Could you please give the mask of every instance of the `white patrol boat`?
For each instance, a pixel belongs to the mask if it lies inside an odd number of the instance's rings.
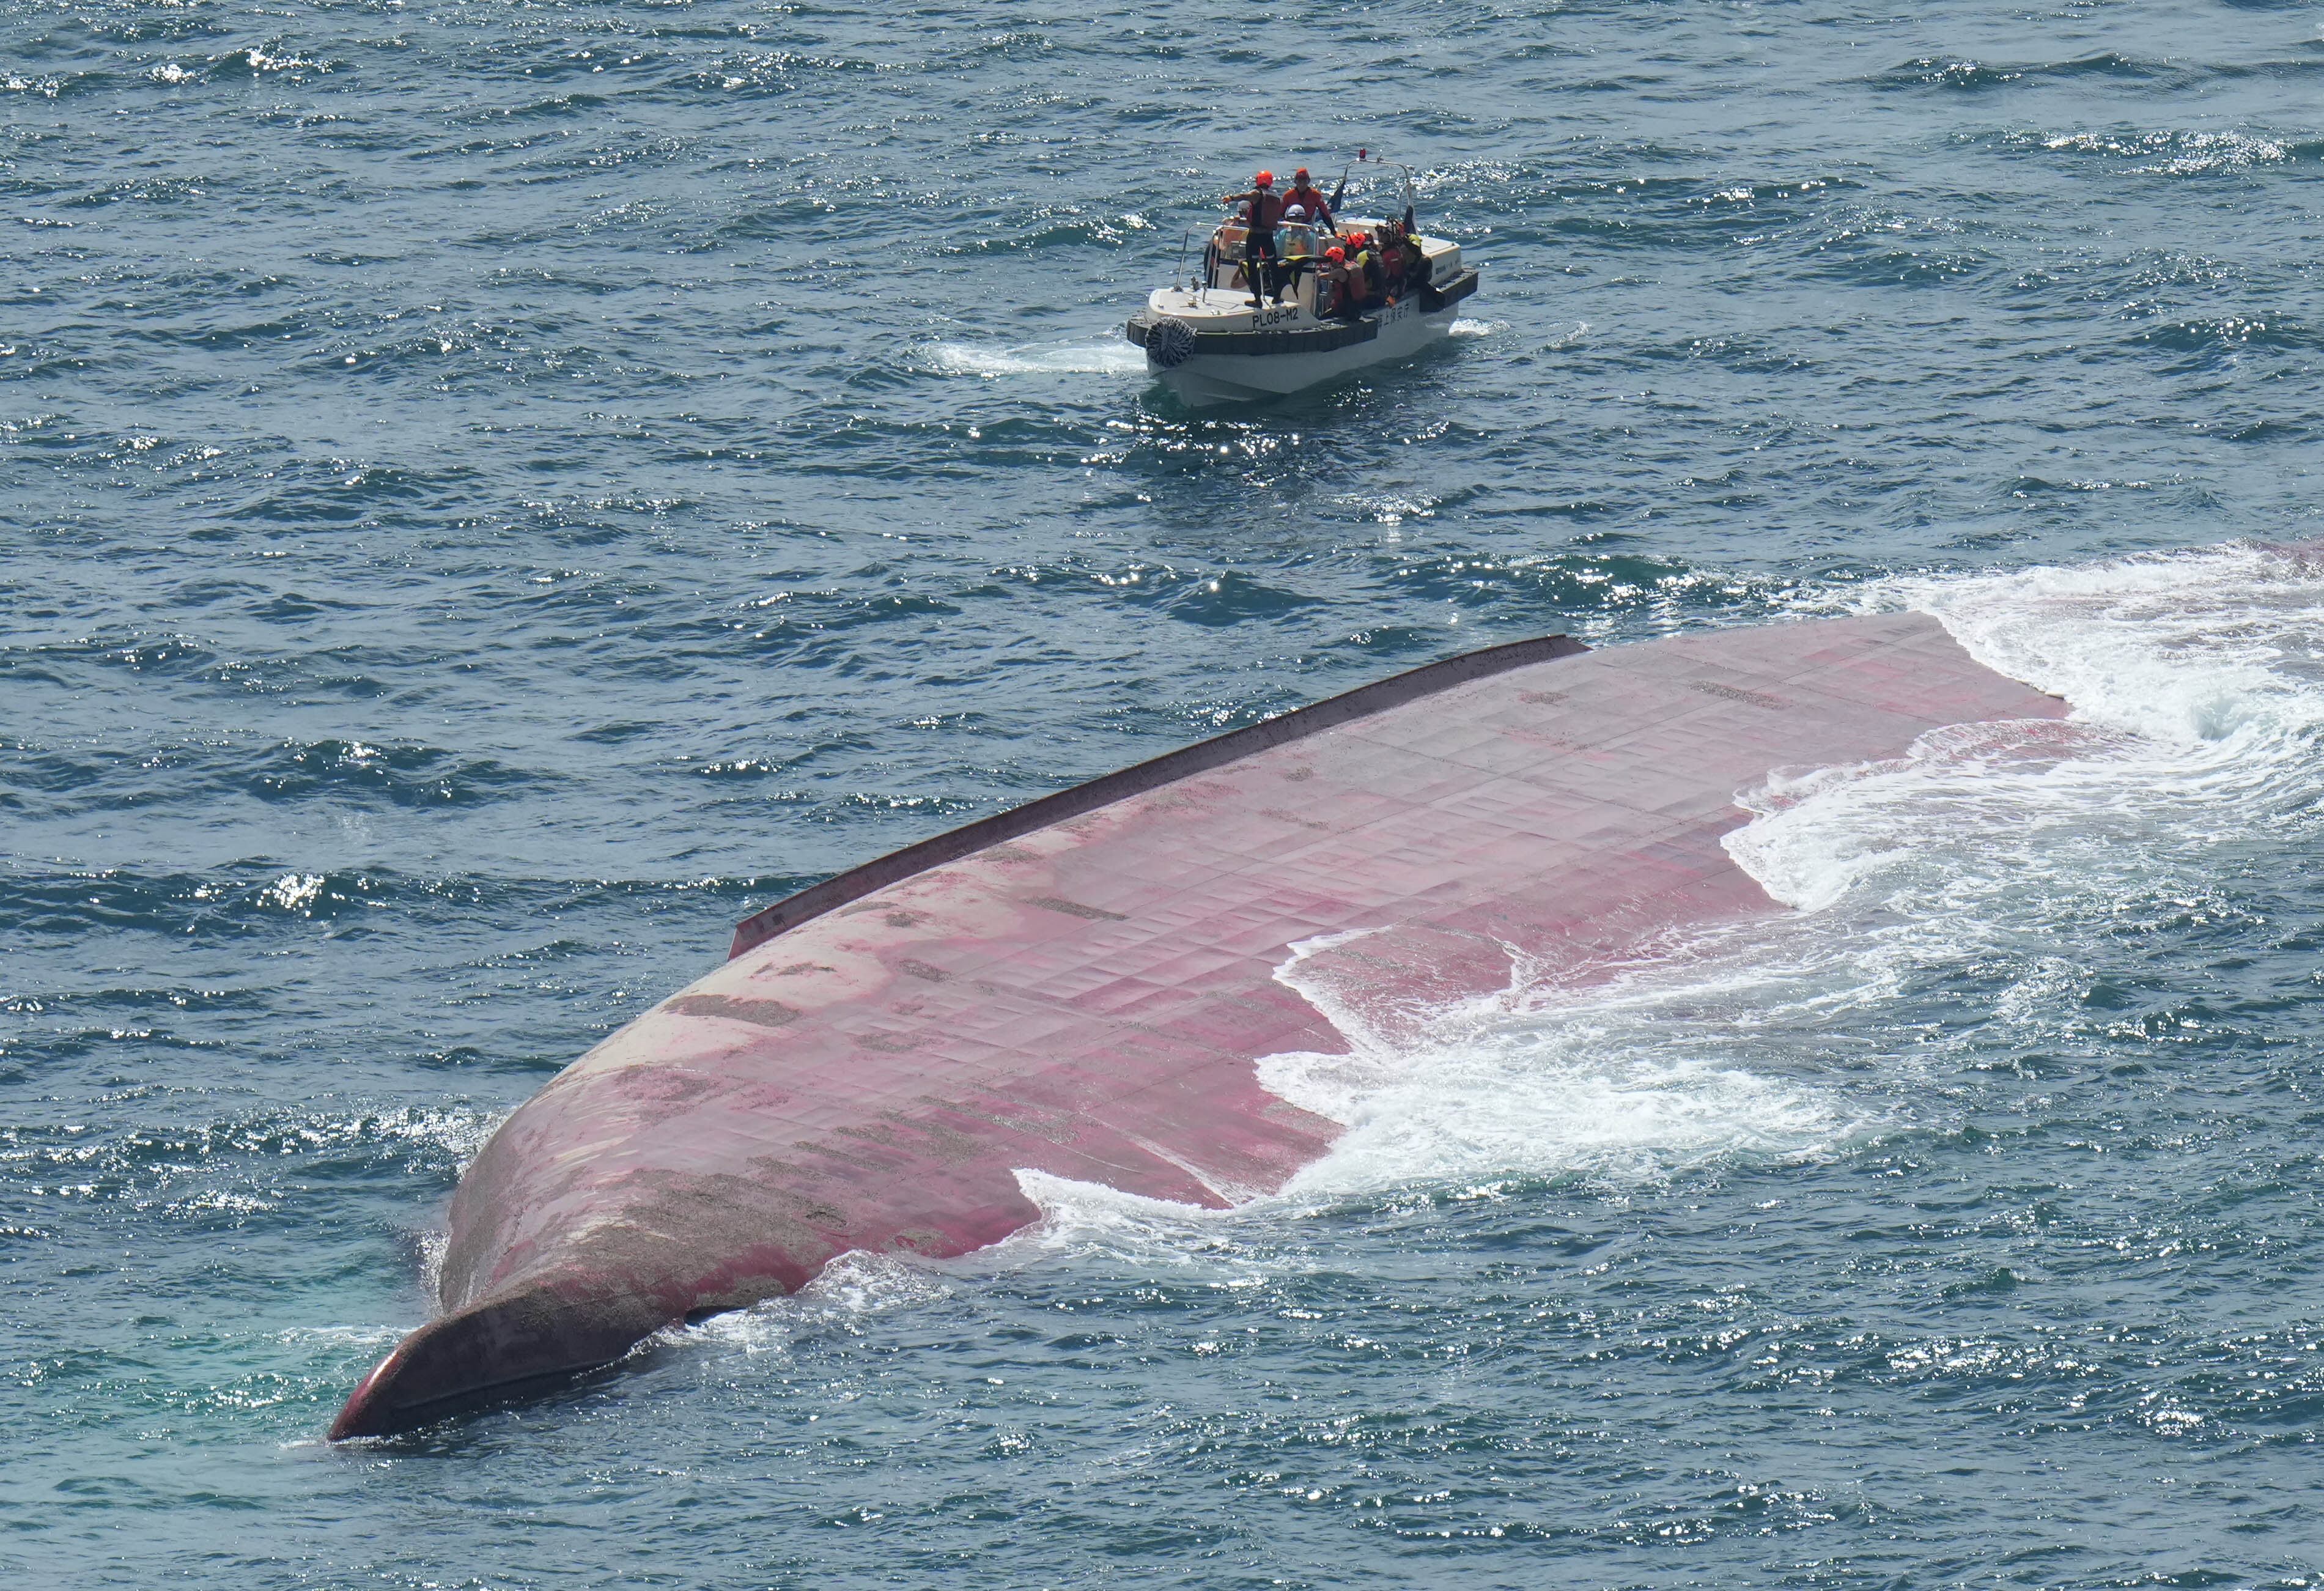
[[[1278,264],[1259,264],[1259,282],[1251,281],[1245,257],[1248,229],[1239,218],[1222,222],[1213,230],[1198,268],[1150,294],[1145,308],[1128,320],[1125,336],[1146,351],[1148,370],[1190,406],[1247,400],[1294,392],[1369,365],[1408,356],[1449,330],[1456,304],[1477,291],[1479,272],[1464,266],[1459,245],[1414,230],[1410,171],[1360,153],[1359,162],[1391,166],[1403,174],[1404,214],[1400,222],[1334,215],[1329,226],[1289,221],[1277,225],[1275,241]],[[1353,263],[1367,246],[1403,256],[1394,280],[1337,280],[1328,255],[1335,248]]]

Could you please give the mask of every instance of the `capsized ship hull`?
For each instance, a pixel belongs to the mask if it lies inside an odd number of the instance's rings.
[[[745,921],[727,963],[606,1039],[509,1116],[465,1173],[452,1203],[439,1318],[410,1335],[356,1389],[330,1433],[337,1438],[406,1428],[498,1390],[612,1361],[661,1326],[795,1290],[850,1249],[958,1255],[1033,1221],[1019,1168],[1214,1208],[1273,1190],[1329,1149],[1338,1126],[1262,1089],[1255,1063],[1272,1053],[1347,1050],[1330,1022],[1273,975],[1299,942],[1336,936],[1302,963],[1303,980],[1389,1022],[1508,985],[1512,953],[1583,980],[1647,935],[1777,910],[1720,843],[1748,817],[1732,799],[1776,770],[1895,757],[1927,730],[1960,722],[2062,717],[2065,705],[1981,667],[1925,616],[1892,615],[1712,632],[1592,652],[1560,636],[1454,658],[1046,799],[846,873]]]

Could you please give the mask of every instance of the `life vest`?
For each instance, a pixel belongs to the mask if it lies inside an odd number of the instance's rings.
[[[1317,291],[1314,313],[1320,318],[1339,313],[1347,305],[1351,291],[1345,266],[1326,262],[1317,267]]]
[[[1300,204],[1305,208],[1310,218],[1319,220],[1328,218],[1331,213],[1328,202],[1319,190],[1311,186],[1294,186],[1285,194],[1285,202]]]

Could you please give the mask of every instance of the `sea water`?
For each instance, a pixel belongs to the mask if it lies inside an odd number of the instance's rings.
[[[703,0],[0,3],[0,1578],[32,1587],[2315,1586],[2324,1575],[2324,567],[2314,561],[2324,14],[2304,4],[1524,4],[862,7]],[[1975,656],[2076,705],[2047,739],[1948,730],[1879,766],[1792,771],[1751,791],[1733,853],[1789,913],[1672,942],[1584,994],[1521,980],[1391,1043],[1345,1011],[1349,1059],[1270,1058],[1271,1082],[1348,1125],[1338,1149],[1278,1195],[1215,1216],[1035,1178],[1039,1226],[945,1264],[850,1258],[799,1296],[669,1335],[554,1395],[386,1441],[318,1440],[354,1380],[426,1313],[446,1195],[492,1124],[592,1041],[717,962],[735,919],[823,875],[956,823],[1429,659],[1554,630],[1612,645],[1692,629],[1903,606],[1935,615]],[[1119,325],[1253,168],[1338,173],[1359,145],[1411,165],[1419,215],[1484,271],[1450,339],[1423,358],[1259,407],[1189,412],[1149,383]]]

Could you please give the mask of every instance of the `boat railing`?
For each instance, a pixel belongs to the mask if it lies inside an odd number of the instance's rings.
[[[1276,252],[1280,258],[1313,257],[1323,251],[1317,246],[1318,234],[1326,230],[1307,223],[1282,223],[1275,230]],[[1248,225],[1237,219],[1220,223],[1212,236],[1221,259],[1240,261],[1250,232]]]

